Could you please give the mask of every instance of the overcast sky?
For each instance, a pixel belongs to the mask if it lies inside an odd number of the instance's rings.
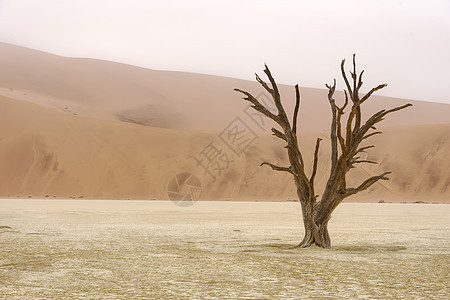
[[[366,90],[373,85],[384,82],[390,84],[381,94],[397,97],[450,103],[450,0],[324,0],[312,1],[266,0],[190,1],[170,0],[166,1],[106,0],[0,0],[0,41],[37,49],[65,56],[98,58],[132,64],[154,69],[184,71],[219,75],[253,80],[255,71],[262,73],[263,62],[268,64],[278,82],[282,83],[321,88],[335,77],[339,77],[339,65],[342,58],[350,62],[353,53],[357,53],[359,65],[366,70],[365,75]],[[342,89],[343,83],[338,80],[338,88]]]

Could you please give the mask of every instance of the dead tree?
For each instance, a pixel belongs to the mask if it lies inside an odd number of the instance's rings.
[[[328,89],[328,99],[332,114],[330,139],[331,143],[331,167],[328,181],[319,202],[314,186],[314,181],[317,171],[319,155],[320,137],[316,141],[311,174],[308,176],[305,171],[305,163],[298,143],[297,128],[297,121],[300,104],[300,94],[298,85],[295,86],[296,102],[293,113],[292,126],[281,102],[280,94],[276,83],[266,64],[264,72],[270,81],[270,86],[256,74],[256,79],[272,97],[277,109],[277,114],[271,112],[261,102],[248,92],[238,89],[234,89],[246,96],[242,99],[249,101],[254,109],[277,123],[282,129],[271,128],[274,135],[285,142],[290,166],[279,166],[266,161],[261,164],[270,166],[274,171],[282,171],[290,173],[294,179],[300,204],[301,204],[305,234],[303,239],[297,247],[303,248],[315,245],[325,248],[331,247],[330,239],[327,227],[333,211],[345,198],[367,189],[380,180],[388,180],[388,172],[375,176],[370,177],[355,187],[348,187],[346,179],[348,172],[358,164],[377,162],[361,159],[359,155],[374,146],[360,146],[360,144],[368,138],[381,133],[377,131],[375,125],[383,120],[385,116],[393,112],[401,110],[412,105],[408,104],[391,109],[379,111],[363,122],[361,112],[361,107],[371,96],[375,92],[387,86],[387,84],[380,84],[361,97],[360,92],[363,83],[362,79],[364,71],[357,74],[355,56],[353,54],[353,70],[350,81],[344,69],[345,59],[341,62],[341,72],[346,87],[344,91],[345,103],[341,106],[337,105],[334,98],[336,86],[336,79],[332,85],[325,85]],[[351,100],[351,109],[347,118],[343,119],[344,111]]]

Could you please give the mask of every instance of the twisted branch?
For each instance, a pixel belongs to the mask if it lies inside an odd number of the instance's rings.
[[[291,167],[284,167],[278,166],[274,164],[268,162],[264,162],[259,165],[261,166],[266,165],[270,166],[273,170],[278,171],[283,171],[288,172],[292,174],[293,174]]]
[[[380,180],[389,180],[389,178],[385,175],[392,173],[390,172],[386,172],[380,175],[371,177],[366,180],[357,187],[355,188],[350,188],[346,189],[346,191],[344,197],[345,198],[349,196],[357,193],[361,191],[365,190]]]

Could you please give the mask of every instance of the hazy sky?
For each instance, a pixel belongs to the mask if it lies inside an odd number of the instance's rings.
[[[91,0],[0,0],[0,41],[24,46],[66,56],[101,58],[156,69],[186,71],[227,76],[253,80],[255,71],[262,73],[263,63],[267,62],[278,82],[313,87],[323,87],[335,77],[339,77],[339,66],[341,59],[346,57],[349,63],[353,53],[357,53],[359,65],[366,70],[365,75],[366,91],[370,86],[386,81],[389,85],[381,94],[398,97],[450,103],[450,0],[344,0],[300,1],[276,0],[181,1]],[[342,82],[338,82],[338,89],[343,87]]]

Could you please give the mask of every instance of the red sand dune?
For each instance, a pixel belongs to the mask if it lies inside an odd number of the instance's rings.
[[[286,163],[286,153],[277,139],[269,135],[270,123],[261,124],[257,116],[249,114],[248,106],[232,88],[247,89],[258,96],[262,89],[254,82],[222,77],[178,72],[155,71],[111,62],[88,59],[65,58],[38,51],[0,43],[0,162],[0,197],[37,197],[119,199],[167,199],[167,185],[173,176],[182,172],[194,173],[202,183],[202,200],[280,200],[295,199],[294,183],[288,175],[271,171],[269,167],[259,167],[261,160]],[[371,139],[377,147],[369,152],[369,158],[378,160],[381,165],[368,165],[354,171],[350,182],[356,184],[369,174],[373,175],[388,170],[393,172],[391,181],[383,181],[367,191],[347,200],[352,201],[405,201],[450,202],[450,165],[448,157],[450,150],[450,105],[383,97],[373,97],[366,107],[367,114],[386,107],[392,107],[409,102],[414,104],[413,108],[390,115],[384,123],[383,134]],[[325,90],[303,88],[300,119],[301,143],[306,159],[311,160],[315,137],[323,137],[317,185],[323,187],[329,166],[327,141],[330,113]],[[225,144],[226,132],[220,134],[233,120],[246,126],[254,132],[250,146],[240,156]],[[220,152],[222,170],[212,168],[209,175],[197,162],[205,155],[201,152],[215,148]],[[288,111],[293,105],[293,87],[280,85]]]

